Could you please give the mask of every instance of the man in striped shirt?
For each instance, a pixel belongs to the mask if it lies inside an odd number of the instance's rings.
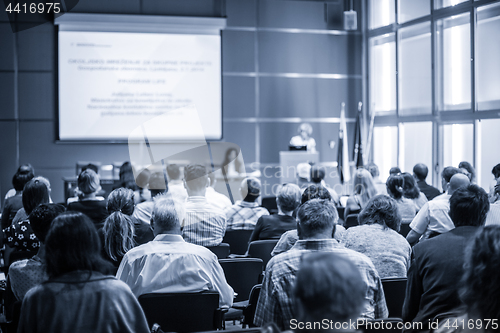
[[[182,222],[182,232],[184,240],[190,243],[205,246],[216,246],[220,244],[225,233],[226,227],[226,217],[223,211],[214,205],[208,202],[205,196],[207,187],[209,186],[209,181],[206,169],[203,165],[195,164],[189,164],[184,169],[184,183],[189,197],[185,200],[185,213]]]

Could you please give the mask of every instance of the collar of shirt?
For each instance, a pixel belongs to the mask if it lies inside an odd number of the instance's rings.
[[[339,244],[336,239],[317,239],[319,240],[313,239],[315,240],[298,240],[295,244],[291,249],[292,250],[310,250],[317,251],[328,250],[338,248],[343,248],[343,245]]]
[[[168,242],[180,242],[184,243],[185,242],[182,236],[181,235],[173,234],[158,234],[153,240],[153,241]]]
[[[236,203],[236,205],[242,206],[240,207],[253,208],[258,207],[259,205],[257,201],[251,202],[241,200]]]
[[[188,196],[187,198],[187,202],[198,203],[206,203],[207,201],[206,197],[204,196]]]

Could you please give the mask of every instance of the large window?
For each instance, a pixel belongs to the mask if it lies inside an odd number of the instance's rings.
[[[408,123],[400,123],[399,128],[399,136],[401,151],[400,149],[399,164],[401,169],[411,173],[415,164],[422,163],[430,168],[433,165],[432,160],[432,122],[410,122]],[[428,182],[432,181],[432,177],[428,177]]]
[[[370,65],[370,86],[372,87],[370,91],[371,109],[376,112],[396,112],[396,87],[395,34],[386,34],[372,39],[370,43],[371,60]]]
[[[398,128],[395,126],[389,126],[385,127],[374,127],[373,140],[374,155],[373,159],[375,164],[379,167],[380,178],[383,182],[388,177],[390,168],[398,165]]]
[[[369,0],[369,6],[370,20],[369,18],[370,29],[374,29],[392,24],[395,20],[395,4],[394,0]]]

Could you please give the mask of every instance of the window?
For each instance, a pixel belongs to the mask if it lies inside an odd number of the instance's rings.
[[[398,157],[398,128],[395,126],[389,126],[385,127],[375,127],[373,134],[373,150],[374,154],[373,159],[374,163],[379,167],[380,176],[380,180],[385,181],[388,177],[390,168],[398,165],[397,155]]]
[[[425,16],[430,14],[430,0],[398,0],[398,22],[401,23],[407,22],[420,17]]]
[[[392,24],[395,22],[395,0],[369,0],[370,24],[370,29],[374,29]]]
[[[473,164],[473,145],[474,141],[473,130],[473,124],[447,124],[443,126],[443,167],[450,166],[458,167],[459,163],[463,161],[466,161]]]
[[[402,171],[411,173],[415,164],[420,163],[424,163],[431,171],[433,166],[432,157],[432,122],[422,122],[400,123],[399,129],[400,149],[399,159],[400,161],[399,165]],[[431,177],[429,177],[429,181],[431,181]]]
[[[498,149],[498,142],[500,142],[500,119],[485,119],[478,121],[477,127],[478,135],[478,145],[479,147],[477,156],[480,163],[478,168],[476,168],[478,185],[482,186],[487,192],[492,184],[495,184],[493,176],[491,172],[492,168],[497,164],[500,163],[500,152]]]
[[[382,36],[371,39],[370,44],[371,61],[370,62],[370,102],[372,112],[391,112],[395,113],[396,107],[396,72],[395,49],[395,34],[387,34]]]
[[[437,9],[443,8],[446,7],[454,6],[461,3],[468,1],[469,0],[434,0],[434,8]]]

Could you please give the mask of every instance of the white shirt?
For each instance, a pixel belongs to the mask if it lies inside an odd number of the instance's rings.
[[[216,255],[204,247],[185,242],[180,235],[166,234],[161,234],[156,236],[154,240],[134,248],[126,253],[119,267],[116,277],[124,282],[129,286],[136,297],[146,293],[174,293],[197,292],[205,290],[218,292],[220,296],[219,301],[220,306],[232,306],[234,294],[233,290],[227,283],[224,272],[217,259]]]
[[[208,202],[223,210],[224,208],[229,207],[232,205],[231,200],[226,196],[220,193],[216,192],[214,188],[210,187],[207,187],[205,196]]]
[[[433,231],[439,233],[444,233],[455,228],[454,224],[449,215],[450,205],[449,201],[450,195],[445,193],[424,204],[418,213],[410,224],[410,228],[419,234],[423,234],[427,231]]]
[[[486,219],[485,226],[490,225],[499,225],[500,223],[500,201],[496,201],[495,203],[490,204],[490,209],[487,215]]]

